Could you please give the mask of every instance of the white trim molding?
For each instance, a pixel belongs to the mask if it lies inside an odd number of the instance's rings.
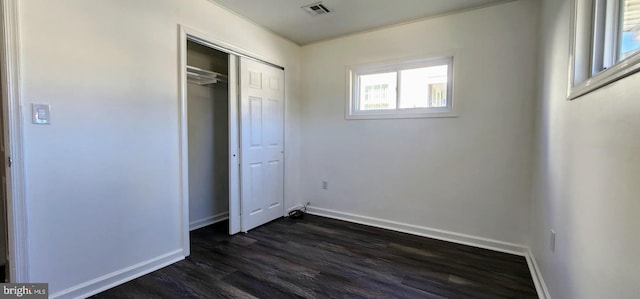
[[[539,298],[542,299],[550,299],[546,286],[532,254],[530,250],[527,246],[459,233],[438,229],[371,217],[310,206],[306,209],[309,214],[375,227],[391,230],[424,237],[490,250],[521,256],[525,257]]]
[[[524,256],[527,250],[526,246],[485,238],[438,229],[404,223],[371,217],[342,212],[332,210],[309,206],[308,211],[309,214],[321,216],[381,228],[445,241],[481,248],[517,255]]]
[[[28,241],[27,222],[23,149],[23,132],[21,110],[20,70],[18,23],[18,0],[1,0],[2,42],[1,56],[2,68],[2,100],[4,139],[5,150],[7,157],[0,157],[4,159],[11,158],[11,166],[6,169],[7,215],[8,246],[10,273],[11,282],[29,282],[28,261]]]
[[[188,150],[187,103],[187,76],[186,72],[187,58],[186,50],[187,40],[187,32],[183,26],[179,25],[178,35],[179,55],[178,67],[179,81],[179,86],[180,90],[178,102],[179,108],[179,146],[180,144],[179,159],[180,171],[179,173],[181,197],[180,196],[181,208],[181,239],[183,246],[183,254],[185,257],[190,255],[190,242],[189,235],[190,229],[189,220],[189,205]]]
[[[540,299],[551,299],[550,295],[543,277],[539,267],[535,259],[535,257],[528,247],[525,257],[527,259],[527,263],[537,292]]]
[[[206,217],[202,219],[191,221],[189,225],[191,231],[210,225],[229,219],[229,212],[223,212],[212,216]]]
[[[125,268],[108,274],[72,287],[52,294],[50,298],[86,298],[101,292],[137,278],[167,266],[184,259],[183,250],[179,249],[163,255]]]

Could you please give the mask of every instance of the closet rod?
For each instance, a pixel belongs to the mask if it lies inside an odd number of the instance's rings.
[[[216,84],[214,83],[221,82],[226,83],[228,76],[215,72],[207,70],[201,69],[197,67],[187,65],[187,77],[189,82],[201,85]]]
[[[285,69],[284,67],[259,59],[242,53],[225,48],[209,42],[205,40],[189,35],[187,35],[187,39],[189,40],[211,48],[225,52],[229,54],[230,54],[242,57],[255,61],[272,66],[273,67],[283,70]]]

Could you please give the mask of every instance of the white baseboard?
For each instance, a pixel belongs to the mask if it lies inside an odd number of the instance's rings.
[[[184,259],[183,250],[179,249],[161,256],[136,264],[114,272],[52,294],[50,298],[86,298],[126,282],[142,276]]]
[[[310,214],[352,222],[411,234],[466,245],[523,256],[527,253],[527,248],[521,245],[495,240],[463,234],[449,231],[393,221],[371,217],[358,215],[309,206],[307,211]]]
[[[543,277],[539,267],[531,250],[527,247],[527,254],[525,257],[527,260],[528,266],[534,282],[535,287],[540,299],[551,299],[550,295]]]
[[[307,210],[309,214],[351,222],[420,236],[491,250],[525,257],[537,292],[540,299],[550,299],[546,286],[533,257],[530,250],[527,246],[496,240],[464,234],[438,229],[404,223],[366,216],[309,206]]]
[[[204,227],[215,223],[229,219],[229,212],[224,212],[212,216],[197,220],[190,222],[189,227],[190,231]]]

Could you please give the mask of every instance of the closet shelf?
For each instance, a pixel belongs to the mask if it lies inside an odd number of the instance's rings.
[[[200,85],[205,85],[214,84],[219,82],[223,83],[227,82],[227,76],[222,74],[206,70],[191,66],[187,66],[187,79],[189,83]]]

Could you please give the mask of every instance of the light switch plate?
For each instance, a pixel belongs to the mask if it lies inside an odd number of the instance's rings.
[[[35,124],[49,124],[51,123],[50,114],[50,105],[44,104],[32,104],[32,123]]]

